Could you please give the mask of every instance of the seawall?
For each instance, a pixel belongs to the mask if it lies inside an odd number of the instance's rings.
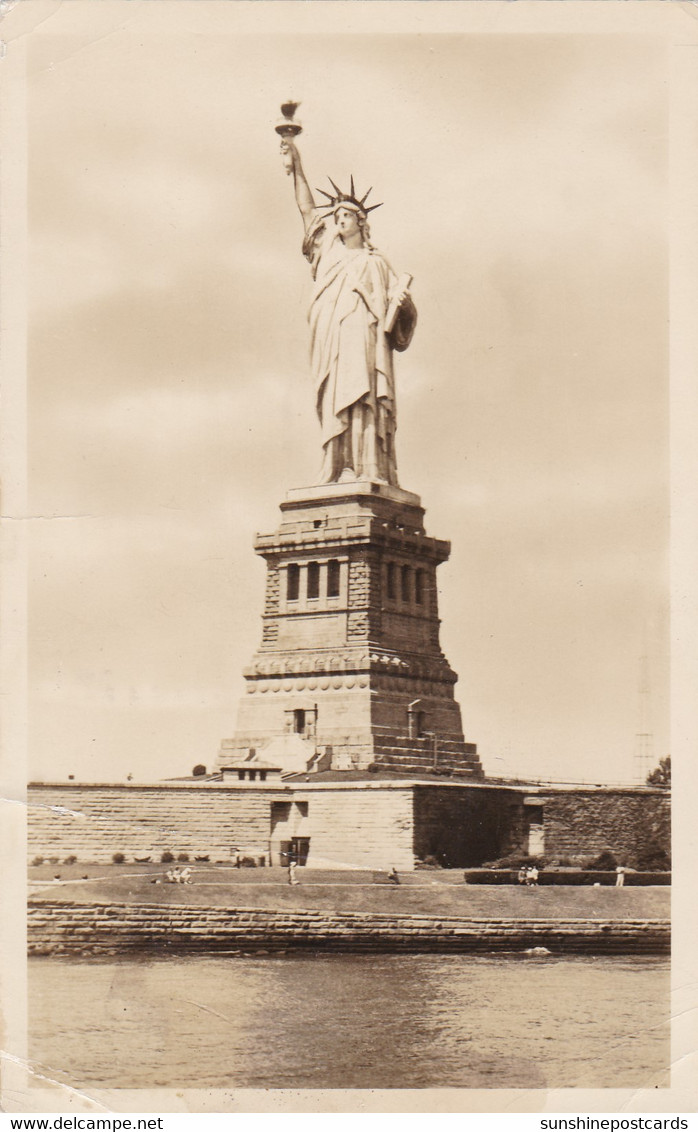
[[[280,952],[290,950],[316,950],[342,952],[470,952],[519,951],[536,947],[547,947],[552,953],[589,954],[667,954],[671,948],[669,920],[481,919],[398,914],[390,915],[312,910],[287,912],[174,905],[113,903],[85,904],[47,901],[28,905],[29,954],[37,955],[109,955],[147,951],[153,955]]]

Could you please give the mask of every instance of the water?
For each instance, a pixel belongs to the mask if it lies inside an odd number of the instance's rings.
[[[372,1088],[637,1087],[667,1082],[663,1072],[668,1065],[669,961],[655,958],[546,958],[419,955],[292,956],[85,961],[38,958],[30,960],[30,1054],[38,1069],[65,1083],[106,1087],[255,1088]]]

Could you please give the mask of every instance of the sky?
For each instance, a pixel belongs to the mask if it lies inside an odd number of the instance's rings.
[[[309,269],[301,254],[302,228],[273,128],[285,98],[300,99],[301,152],[312,187],[354,181],[384,207],[371,214],[372,239],[398,273],[410,271],[420,320],[411,348],[397,358],[398,470],[401,486],[422,496],[428,533],[452,541],[451,559],[439,569],[442,647],[456,673],[466,739],[477,743],[486,773],[575,781],[634,781],[639,730],[650,731],[654,765],[668,750],[667,63],[656,39],[618,35],[433,34],[427,21],[374,34],[324,34],[239,31],[236,4],[218,5],[215,19],[157,34],[138,4],[60,33],[49,18],[31,37],[28,78],[30,584],[30,773],[37,780],[157,780],[213,764],[221,738],[233,735],[243,670],[260,642],[265,566],[252,550],[255,533],[273,531],[286,490],[314,483],[321,459],[306,341]],[[642,655],[650,678],[643,722],[639,689]]]

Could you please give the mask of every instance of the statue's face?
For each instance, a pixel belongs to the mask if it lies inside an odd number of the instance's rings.
[[[349,237],[357,234],[361,234],[361,229],[358,220],[358,214],[353,210],[339,207],[335,214],[335,222],[340,234],[344,237]]]

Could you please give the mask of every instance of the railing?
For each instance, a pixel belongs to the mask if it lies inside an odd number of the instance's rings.
[[[486,775],[486,782],[510,785],[525,785],[550,787],[563,786],[568,786],[616,788],[636,788],[645,787],[655,789],[647,784],[634,781],[598,781],[591,779],[579,779],[575,780],[565,779],[550,779],[531,777],[520,777],[514,776],[508,777],[492,776]]]

